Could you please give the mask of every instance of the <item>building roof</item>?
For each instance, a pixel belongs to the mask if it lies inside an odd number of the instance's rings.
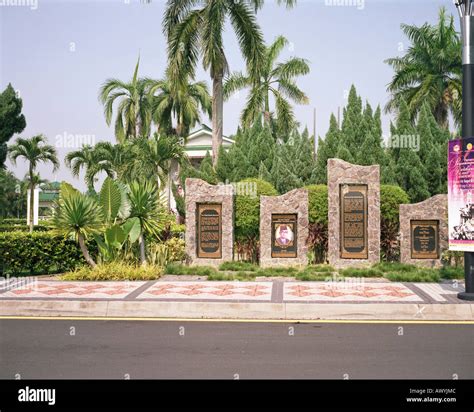
[[[201,128],[191,133],[186,139],[185,150],[189,157],[194,158],[204,158],[204,157],[208,151],[212,156],[212,129],[203,123]],[[223,136],[223,146],[229,146],[233,144],[234,140],[226,136]]]

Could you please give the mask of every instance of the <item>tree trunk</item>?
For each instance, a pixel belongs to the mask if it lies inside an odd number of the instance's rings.
[[[265,98],[265,104],[264,117],[264,121],[266,125],[270,125],[270,115],[269,100],[269,96],[267,91]]]
[[[29,173],[30,177],[30,198],[29,225],[29,232],[31,233],[33,232],[34,222],[33,223],[34,215],[34,180],[33,182],[34,176],[34,172],[32,168],[30,167]]]
[[[214,168],[217,164],[217,160],[218,154],[219,149],[222,144],[223,128],[223,73],[219,73],[214,76],[213,81],[212,111],[212,152],[213,150],[212,158]]]
[[[84,240],[83,236],[80,233],[78,236],[78,240],[80,247],[80,248],[87,263],[93,268],[97,267],[95,262],[90,255]]]
[[[146,266],[147,262],[146,263],[145,245],[145,241],[143,233],[143,231],[140,235],[138,241],[139,239],[140,258],[140,262],[142,266]]]

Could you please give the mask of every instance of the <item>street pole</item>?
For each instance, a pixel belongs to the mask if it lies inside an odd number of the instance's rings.
[[[462,87],[462,138],[474,137],[474,5],[471,0],[455,0],[454,3],[458,11],[460,18],[462,38],[462,66],[463,70]],[[465,292],[458,293],[458,298],[464,300],[474,301],[474,252],[464,252]]]

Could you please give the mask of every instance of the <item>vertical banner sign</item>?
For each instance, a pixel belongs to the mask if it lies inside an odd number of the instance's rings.
[[[222,258],[222,204],[197,204],[197,234],[198,238],[197,245],[197,256],[200,258]]]
[[[474,138],[463,138],[449,141],[448,152],[448,205],[449,227],[449,250],[472,252],[474,251],[474,207],[472,195],[474,186]]]

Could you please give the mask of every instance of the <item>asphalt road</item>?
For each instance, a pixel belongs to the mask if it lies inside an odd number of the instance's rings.
[[[336,324],[316,323],[302,324],[280,323],[150,321],[80,320],[11,320],[1,319],[0,324],[0,379],[109,378],[115,379],[154,378],[291,378],[360,379],[364,378],[427,379],[452,379],[454,375],[461,379],[474,379],[474,325],[392,324]]]

